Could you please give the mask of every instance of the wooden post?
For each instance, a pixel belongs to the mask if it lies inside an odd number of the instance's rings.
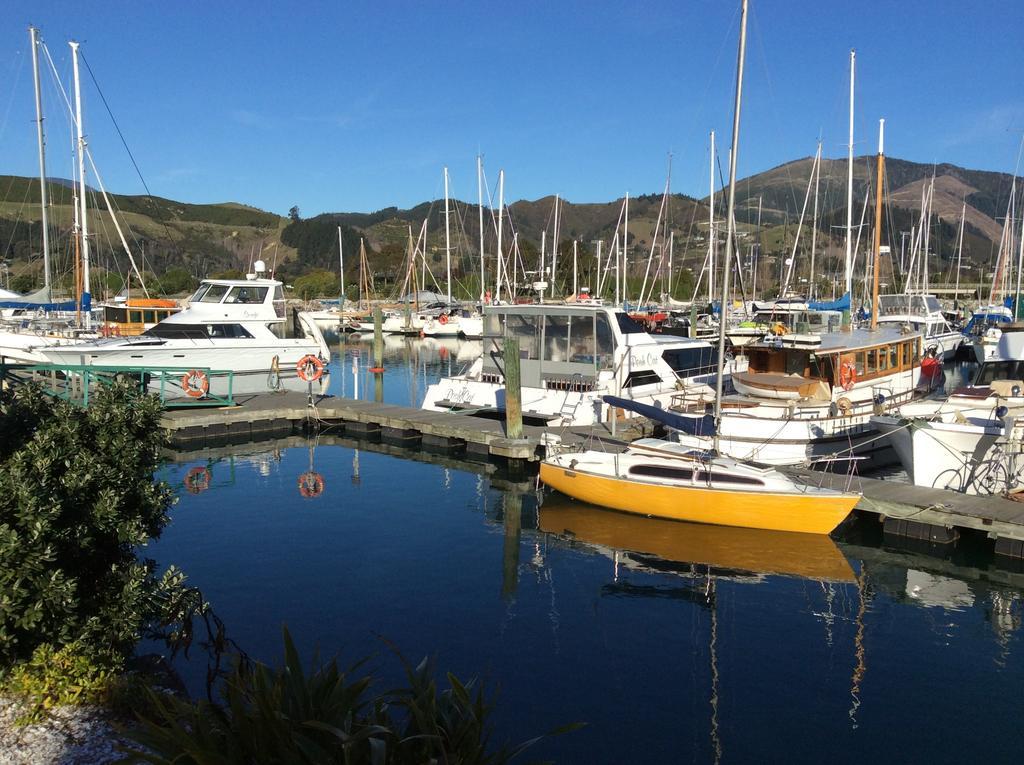
[[[520,375],[520,350],[518,337],[505,337],[504,342],[504,350],[505,406],[506,437],[516,439],[522,438],[522,421]]]
[[[383,334],[382,325],[383,323],[382,310],[379,306],[375,306],[373,312],[374,334],[373,352],[374,354],[374,365],[370,371],[378,374],[383,373]]]

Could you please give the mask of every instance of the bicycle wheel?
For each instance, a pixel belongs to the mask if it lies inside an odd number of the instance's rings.
[[[942,489],[960,492],[964,490],[964,477],[960,470],[951,468],[946,470],[939,474],[933,482],[932,488]]]

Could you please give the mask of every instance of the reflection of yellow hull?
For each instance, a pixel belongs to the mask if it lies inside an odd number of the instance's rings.
[[[796,576],[817,580],[852,582],[855,578],[849,563],[830,538],[826,536],[676,522],[650,518],[641,518],[559,498],[551,494],[540,509],[540,530],[559,535],[567,533],[584,542],[622,550],[651,554],[668,561],[700,564],[755,573]]]
[[[549,486],[567,495],[592,504],[638,514],[673,520],[780,531],[828,534],[845,519],[859,499],[857,495],[780,493],[715,489],[707,487],[650,483],[561,468],[542,462],[540,468],[540,479]]]

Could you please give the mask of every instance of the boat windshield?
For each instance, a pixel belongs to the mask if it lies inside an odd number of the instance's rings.
[[[617,312],[615,314],[620,331],[624,334],[629,334],[646,333],[647,331],[641,324],[633,319],[623,312]]]
[[[983,363],[973,382],[973,386],[986,386],[996,381],[1009,380],[1024,380],[1024,361],[1014,360],[1001,360],[999,361],[991,361]]]
[[[250,304],[263,304],[269,291],[268,287],[247,286],[240,286],[232,287],[224,302],[227,303]]]
[[[198,298],[198,302],[209,303],[219,303],[229,289],[227,285],[211,284],[206,291],[202,293]]]

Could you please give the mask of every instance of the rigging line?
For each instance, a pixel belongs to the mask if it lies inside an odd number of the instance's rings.
[[[21,78],[21,74],[24,66],[25,57],[19,55],[18,65],[13,80],[10,80],[11,84],[11,94],[4,112],[3,120],[0,123],[0,137],[4,136],[15,98]]]

